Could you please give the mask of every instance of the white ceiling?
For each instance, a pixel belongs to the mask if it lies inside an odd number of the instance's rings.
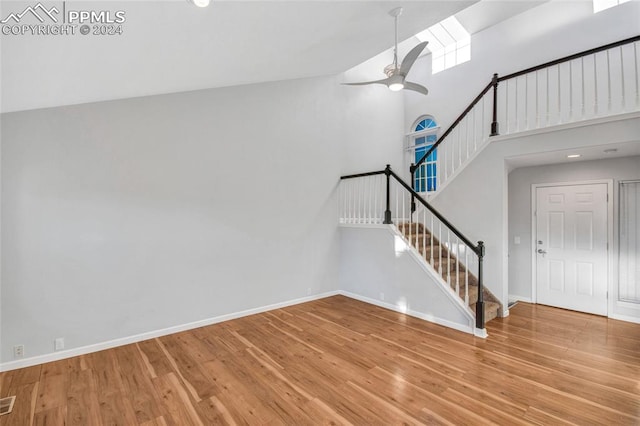
[[[83,2],[67,1],[67,10],[124,10],[126,14],[122,35],[101,36],[95,35],[51,36],[1,35],[1,111],[5,112],[235,85],[341,73],[389,48],[393,43],[393,20],[386,12],[400,5],[404,7],[400,29],[400,39],[404,39],[469,6],[476,1],[315,1],[215,1],[207,8],[198,8],[183,0],[175,1]],[[0,15],[4,18],[11,12],[19,12],[35,1],[1,1]],[[57,5],[62,11],[62,2],[46,2],[46,6]]]
[[[387,12],[401,5],[405,10],[400,19],[400,37],[399,57],[403,57],[418,41],[413,35],[454,14],[470,33],[475,33],[549,0],[443,0],[401,1],[355,0],[347,1],[325,0],[252,1],[238,0],[213,1],[208,8],[197,8],[185,0],[138,0],[134,1],[66,1],[67,10],[111,11],[124,10],[126,17],[122,35],[82,35],[62,36],[0,35],[0,113],[133,97],[341,73],[370,59],[367,65],[382,69],[386,64],[393,41],[393,20]],[[39,0],[19,1],[1,0],[0,19],[34,4]],[[55,6],[62,11],[63,1],[44,1],[47,7]]]

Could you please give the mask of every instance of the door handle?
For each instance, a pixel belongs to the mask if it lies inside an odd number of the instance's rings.
[[[538,249],[537,251],[539,254],[543,254],[543,255],[547,253],[546,251],[542,249]]]

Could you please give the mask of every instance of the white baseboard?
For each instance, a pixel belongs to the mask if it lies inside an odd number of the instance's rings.
[[[609,318],[612,319],[617,320],[635,323],[640,324],[640,318],[638,317],[630,316],[626,315],[612,314],[614,315],[609,315],[608,319]]]
[[[488,334],[485,327],[485,329],[474,328],[474,332],[473,334],[477,337],[483,338],[487,338],[488,336]]]
[[[264,312],[320,299],[341,294],[341,291],[331,291],[323,293],[264,306],[210,318],[175,326],[143,333],[71,349],[17,360],[4,363],[0,363],[0,372],[23,368],[82,355],[129,344],[197,328],[222,322]]]
[[[486,330],[485,332],[485,336],[479,335],[475,333],[475,327],[467,326],[420,312],[412,310],[402,310],[393,304],[346,291],[340,290],[338,293],[347,297],[352,298],[367,303],[401,313],[427,321],[450,328],[463,332],[476,335],[479,337],[486,337]]]
[[[463,332],[473,334],[478,337],[487,338],[486,330],[479,330],[472,326],[467,326],[420,312],[412,310],[402,310],[393,304],[341,290],[327,292],[246,310],[223,315],[175,326],[93,344],[67,350],[21,359],[0,364],[0,372],[8,371],[60,360],[134,343],[214,324],[264,312],[338,295],[342,295],[347,297],[414,317]]]
[[[533,303],[532,299],[530,297],[526,297],[517,295],[509,295],[508,299],[509,303],[513,301],[519,301],[527,303]]]

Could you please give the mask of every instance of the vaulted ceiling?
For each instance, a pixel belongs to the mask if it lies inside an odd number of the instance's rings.
[[[483,2],[471,8],[477,1],[314,1],[215,1],[207,8],[198,8],[184,0],[136,1],[45,2],[46,6],[57,5],[60,10],[124,11],[126,16],[121,35],[82,35],[77,28],[74,35],[1,35],[1,112],[7,112],[175,92],[340,73],[388,49],[393,43],[393,20],[386,12],[399,5],[404,7],[400,28],[400,39],[404,40],[457,12],[473,32],[541,2],[524,0],[519,7],[499,7],[493,2]],[[18,13],[37,2],[17,1],[1,1],[0,16],[4,19],[11,13]]]

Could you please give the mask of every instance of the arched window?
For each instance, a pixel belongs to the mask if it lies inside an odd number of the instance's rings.
[[[419,119],[416,124],[414,130],[414,145],[415,149],[414,160],[415,165],[423,157],[437,140],[437,124],[433,117],[429,116],[424,116]],[[437,150],[434,150],[420,166],[416,169],[415,176],[414,187],[417,192],[426,192],[435,191],[437,187]]]

